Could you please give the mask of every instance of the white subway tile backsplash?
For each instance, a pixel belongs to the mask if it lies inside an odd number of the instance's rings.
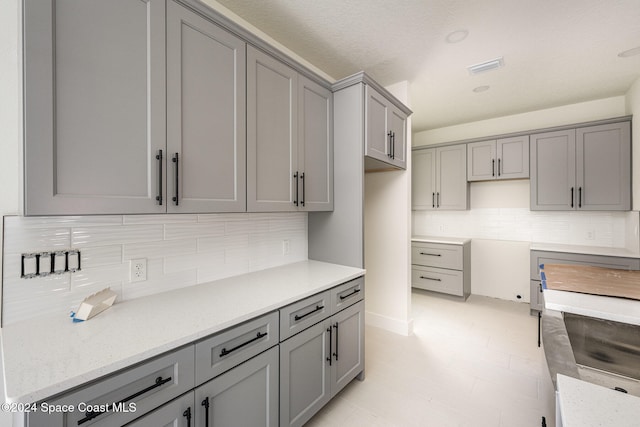
[[[118,293],[118,300],[127,300],[231,276],[307,259],[307,213],[232,213],[199,215],[140,215],[81,217],[4,217],[3,324],[18,322],[38,315],[58,313],[65,316],[87,296],[108,286]],[[72,248],[80,248],[82,267],[81,271],[42,278],[20,279],[20,253]],[[147,281],[130,283],[130,259],[147,258]],[[285,238],[290,241],[290,254],[283,255],[282,242]]]

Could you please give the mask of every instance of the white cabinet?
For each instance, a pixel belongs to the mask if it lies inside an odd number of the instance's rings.
[[[606,124],[535,134],[531,135],[531,210],[631,210],[631,152],[630,121],[623,122]]]
[[[465,143],[428,149],[417,149],[413,151],[412,168],[412,210],[463,210],[468,209],[469,196],[467,178],[466,180],[467,166],[466,159],[467,151]]]
[[[466,240],[453,243],[445,243],[413,240],[412,245],[412,287],[427,290],[455,295],[465,299],[471,294],[471,280],[470,241]]]
[[[334,288],[329,298],[330,304],[324,305],[329,294],[325,292],[320,297],[314,296],[296,303],[290,311],[286,306],[281,313],[281,320],[291,319],[295,322],[309,322],[313,325],[301,330],[295,329],[296,333],[280,343],[280,426],[301,426],[305,423],[349,382],[364,372],[364,282],[362,277]],[[293,327],[285,326],[286,331],[294,331]],[[312,316],[316,317],[314,321],[306,320]]]
[[[522,136],[470,143],[467,145],[468,166],[467,175],[467,181],[495,180],[521,178],[529,178],[529,135]]]
[[[55,1],[25,0],[24,5],[24,128],[25,147],[24,193],[25,215],[68,215],[124,213],[157,213],[166,211],[155,198],[163,196],[162,183],[164,164],[154,158],[166,147],[165,112],[165,0],[156,0],[128,2],[88,2],[80,0]]]
[[[365,156],[380,162],[370,162],[368,169],[381,169],[385,166],[406,169],[406,128],[407,114],[397,107],[387,98],[370,86],[365,85],[365,110],[366,122],[365,129],[366,133]]]
[[[250,212],[273,211],[319,210],[333,210],[333,176],[332,95],[330,91],[312,82],[285,64],[249,45],[247,53],[247,207]]]
[[[202,16],[172,1],[167,1],[167,10],[167,211],[176,213],[183,212],[241,212],[246,210],[246,185],[245,58],[245,42]]]

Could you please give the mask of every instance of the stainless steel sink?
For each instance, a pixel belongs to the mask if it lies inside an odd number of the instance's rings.
[[[554,384],[558,373],[573,377],[638,396],[640,396],[640,326],[573,314],[545,311],[542,320],[542,336],[548,365]]]

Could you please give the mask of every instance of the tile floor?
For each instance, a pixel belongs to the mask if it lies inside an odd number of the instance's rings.
[[[370,326],[366,331],[366,378],[364,382],[353,381],[308,423],[307,427],[397,426],[442,427],[456,426],[491,427],[540,427],[543,415],[549,427],[554,426],[555,409],[553,387],[547,370],[543,350],[537,347],[537,318],[530,316],[528,304],[519,303],[472,295],[465,303],[460,300],[414,289],[412,301],[414,324],[414,336],[404,337]]]

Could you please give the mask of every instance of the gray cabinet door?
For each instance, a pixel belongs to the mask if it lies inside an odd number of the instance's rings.
[[[491,180],[496,178],[497,174],[496,167],[497,169],[496,143],[495,139],[494,140],[486,141],[471,143],[467,144],[467,154],[468,158],[467,173],[467,180],[472,181]]]
[[[412,151],[412,210],[432,210],[436,208],[435,200],[436,194],[436,149],[421,149]]]
[[[391,154],[390,163],[402,169],[406,169],[406,154],[407,148],[406,144],[407,138],[407,124],[406,126],[407,119],[406,115],[399,109],[393,105],[389,103],[388,112],[388,120],[389,130],[391,133]]]
[[[388,163],[390,159],[390,139],[387,133],[389,128],[388,119],[388,100],[369,85],[365,85],[365,156],[373,158]]]
[[[343,310],[331,318],[331,322],[333,329],[333,346],[332,351],[333,363],[331,373],[331,387],[332,395],[336,394],[360,373],[364,370],[364,302],[361,301]]]
[[[25,154],[25,211],[27,215],[62,214],[155,213],[166,211],[155,198],[162,195],[160,178],[162,165],[155,157],[165,146],[165,0],[134,1],[26,0],[24,4]]]
[[[280,344],[280,426],[301,426],[305,423],[321,408],[331,399],[330,372],[332,360],[329,349],[331,325],[328,319],[303,331]]]
[[[530,205],[530,210],[573,210],[577,205],[576,201],[577,191],[575,179],[576,173],[576,150],[575,130],[557,131],[530,135],[530,148],[531,170],[530,192],[531,196]]]
[[[232,426],[255,427],[278,427],[278,383],[279,377],[278,354],[278,347],[276,346],[195,389],[195,426],[201,427]]]
[[[466,177],[467,168],[466,157],[467,151],[465,144],[436,148],[436,208],[446,210],[463,210],[468,209],[468,185]]]
[[[247,46],[247,210],[251,212],[270,211],[287,211],[298,210],[293,201],[297,201],[295,191],[296,179],[294,175],[297,169],[298,150],[297,117],[297,72],[293,69],[251,46]]]
[[[245,90],[246,86],[245,67],[245,42],[208,20],[173,1],[168,1],[167,8],[167,163],[168,212],[222,212],[246,210],[246,181]]]
[[[127,427],[157,427],[162,426],[169,427],[189,427],[193,425],[194,411],[197,409],[194,404],[194,393],[190,392],[164,405],[152,412],[127,425]]]
[[[497,170],[497,179],[529,178],[529,135],[516,137],[499,139],[496,142]]]
[[[577,205],[578,209],[591,210],[631,210],[631,204],[631,153],[630,122],[608,124],[576,129],[576,167]]]
[[[299,82],[298,94],[299,120],[298,129],[299,133],[298,172],[300,180],[298,187],[300,208],[307,211],[333,211],[333,96],[331,91],[301,75],[297,77]]]

